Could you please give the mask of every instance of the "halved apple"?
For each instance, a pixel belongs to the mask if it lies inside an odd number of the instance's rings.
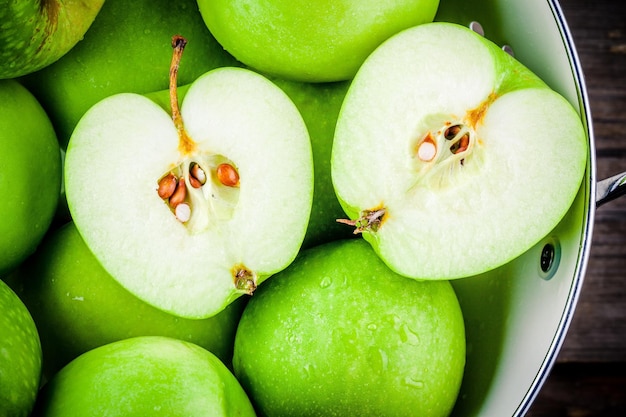
[[[436,22],[409,29],[389,39],[371,55],[360,69],[348,92],[339,116],[332,153],[332,176],[335,190],[349,219],[340,220],[354,226],[393,270],[410,277],[424,279],[451,279],[477,274],[501,265],[524,252],[551,230],[568,210],[580,186],[587,159],[586,133],[580,117],[570,103],[498,46],[467,28],[456,24]]]
[[[71,214],[83,239],[108,272],[133,294],[158,308],[180,316],[200,318],[214,315],[242,294],[250,294],[266,278],[290,264],[298,252],[304,237],[311,208],[313,185],[312,153],[306,126],[293,102],[277,87],[261,75],[241,68],[220,68],[206,74],[190,85],[179,113],[175,82],[176,65],[172,64],[172,116],[148,98],[134,94],[119,94],[103,100],[90,109],[79,122],[69,142],[65,165],[66,193]],[[175,47],[182,53],[183,44]]]

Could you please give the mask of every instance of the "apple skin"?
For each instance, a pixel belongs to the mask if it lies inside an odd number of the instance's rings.
[[[220,416],[254,417],[254,411],[246,394],[228,368],[211,353],[191,343],[169,338],[153,336],[127,339],[109,344],[87,352],[70,363],[45,385],[35,407],[33,417],[93,417],[100,416],[119,417],[165,416],[169,417]]]
[[[224,48],[245,64],[260,71],[284,78],[310,82],[337,81],[351,79],[366,57],[384,40],[403,29],[433,20],[439,5],[439,0],[411,0],[391,1],[369,0],[310,1],[304,4],[286,0],[275,0],[260,2],[253,0],[197,0],[199,8],[207,26]]]
[[[28,307],[40,331],[44,358],[44,377],[48,378],[77,356],[96,347],[126,338],[152,335],[176,338],[194,343],[210,351],[227,364],[231,363],[235,330],[244,305],[244,298],[236,301],[219,314],[208,319],[194,320],[176,317],[153,307],[138,299],[118,284],[103,268],[86,246],[74,224],[70,222],[56,230],[46,237],[33,257],[29,258],[20,269],[6,279]]]
[[[6,197],[0,207],[0,256],[0,277],[15,268],[28,256],[32,254],[50,226],[56,210],[61,186],[61,157],[59,147],[53,127],[45,112],[33,95],[15,80],[0,80],[0,143],[2,147],[0,154],[0,194]]]
[[[47,66],[56,61],[64,55],[81,40],[102,7],[104,0],[72,0],[68,1],[52,0],[28,0],[16,1],[2,0],[0,7],[0,25],[2,29],[0,33],[0,79],[14,78],[31,73]]]
[[[130,2],[122,0],[107,0],[83,40],[60,60],[42,70],[25,77],[22,81],[38,98],[48,112],[57,132],[61,146],[65,148],[76,123],[91,106],[102,99],[115,93],[132,92],[142,94],[168,88],[169,82],[168,70],[172,55],[171,40],[173,35],[180,34],[188,40],[179,74],[179,84],[190,83],[208,70],[218,67],[239,64],[215,40],[204,24],[194,0],[181,0],[173,2],[166,0],[138,0]]]
[[[314,191],[312,207],[309,223],[303,244],[303,248],[308,248],[331,241],[351,237],[351,231],[335,221],[345,215],[337,198],[332,184],[330,162],[335,126],[343,100],[350,84],[349,81],[330,83],[307,83],[275,78],[269,78],[285,92],[296,105],[302,116],[308,129],[312,147],[314,166]]]
[[[448,281],[415,281],[397,275],[382,263],[367,243],[359,238],[333,242],[303,251],[292,265],[259,288],[244,310],[236,335],[233,365],[235,374],[255,405],[259,415],[278,416],[315,416],[338,415],[373,416],[403,416],[414,415],[447,416],[454,404],[461,384],[465,361],[465,338],[463,317],[456,295]]]
[[[19,298],[4,281],[0,281],[0,343],[0,415],[4,417],[27,417],[33,408],[39,387],[42,362],[42,352],[39,338],[35,324],[26,307]]]

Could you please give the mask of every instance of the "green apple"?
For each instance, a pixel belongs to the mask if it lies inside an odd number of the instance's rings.
[[[0,280],[0,415],[4,417],[24,417],[29,416],[35,402],[39,387],[42,363],[42,352],[39,338],[35,324],[26,307],[18,297],[4,281]]]
[[[348,81],[329,83],[306,83],[274,78],[271,80],[284,91],[296,105],[307,126],[311,142],[314,165],[314,190],[310,220],[303,244],[305,248],[311,247],[337,239],[350,237],[350,232],[335,220],[343,217],[343,210],[336,196],[332,185],[330,164],[332,147],[336,122],[341,106],[349,85]]]
[[[265,77],[243,68],[221,68],[206,73],[190,86],[179,111],[175,76],[177,64],[172,63],[172,116],[148,98],[135,94],[119,94],[105,99],[90,109],[80,121],[69,142],[65,162],[65,188],[71,216],[87,245],[108,272],[129,291],[155,307],[183,317],[202,318],[214,315],[243,294],[252,294],[256,286],[291,263],[301,247],[310,214],[313,190],[313,166],[309,136],[302,117],[289,97]],[[176,38],[174,56],[181,55],[184,41]]]
[[[168,88],[167,72],[162,71],[170,62],[169,44],[173,35],[179,34],[185,36],[189,41],[185,56],[185,64],[179,74],[181,84],[190,83],[206,71],[220,66],[235,65],[236,61],[216,42],[204,24],[194,0],[137,0],[129,2],[124,0],[107,0],[90,29],[80,43],[61,59],[52,65],[27,77],[23,80],[48,111],[57,132],[61,146],[65,147],[78,120],[95,103],[112,94],[125,92],[146,93]]]
[[[48,229],[54,216],[59,198],[61,183],[61,159],[59,146],[51,123],[42,107],[31,93],[14,80],[0,80],[0,195],[5,197],[0,209],[0,277],[14,268],[33,252]]]
[[[361,238],[333,242],[303,251],[293,264],[259,288],[244,310],[236,335],[233,365],[235,374],[248,394],[260,415],[275,416],[447,416],[455,403],[463,375],[465,360],[465,338],[463,317],[458,301],[450,283],[446,281],[420,281],[408,279],[391,271]]]
[[[225,363],[230,364],[235,331],[243,306],[243,302],[237,301],[215,316],[207,319],[195,320],[180,318],[166,313],[143,302],[121,287],[103,268],[86,246],[73,223],[68,223],[46,237],[33,257],[29,258],[7,281],[28,307],[39,329],[44,358],[44,377],[48,378],[77,356],[96,347],[122,339],[138,336],[159,335],[190,341],[212,352]]]
[[[225,417],[236,416],[246,417],[255,415],[249,400],[239,383],[225,365],[211,353],[191,343],[163,337],[153,336],[127,339],[109,344],[90,351],[77,358],[65,367],[49,382],[45,385],[36,405],[33,417],[87,417],[114,416],[125,417],[163,416],[170,417],[221,416]]]
[[[392,35],[406,28],[433,20],[439,5],[439,0],[410,0],[390,1],[370,0],[310,1],[305,4],[286,0],[275,0],[260,2],[253,0],[197,0],[204,21],[215,37],[229,52],[242,62],[262,72],[300,81],[338,81],[352,78],[366,57],[382,42]]]
[[[349,85],[348,81],[329,83],[311,83],[299,82],[277,78],[269,78],[272,82],[282,89],[292,100],[302,115],[308,130],[311,143],[314,166],[314,191],[310,218],[303,244],[304,249],[334,240],[350,237],[351,231],[335,221],[344,216],[343,211],[334,191],[330,174],[330,160],[336,120],[345,95]],[[168,89],[145,95],[167,110],[171,112]],[[179,97],[183,98],[189,85],[179,87]]]
[[[390,267],[400,274],[421,279],[453,279],[477,274],[504,264],[527,250],[551,230],[567,212],[580,186],[587,161],[587,139],[580,116],[566,99],[551,89],[528,69],[496,45],[466,27],[450,23],[436,22],[408,29],[388,40],[368,58],[353,81],[344,101],[337,124],[331,160],[333,185],[348,217],[345,222],[355,227]]]
[[[104,0],[72,0],[68,1],[52,0],[0,0],[0,79],[14,78],[31,73],[47,66],[58,60],[76,45],[84,36],[100,10]]]

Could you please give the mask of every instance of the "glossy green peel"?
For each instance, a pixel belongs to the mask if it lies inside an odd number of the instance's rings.
[[[23,0],[19,1],[7,0],[0,0],[0,79],[15,78],[37,71],[55,62],[67,53],[82,39],[94,20],[105,0]]]
[[[346,80],[352,78],[363,61],[376,47],[390,36],[408,27],[432,21],[439,5],[439,0],[403,0],[399,1],[363,0],[342,0],[336,1],[316,0],[303,3],[290,0],[272,0],[261,2],[253,0],[198,0],[200,11],[209,29],[224,48],[242,62],[262,72],[294,80],[314,82]]]
[[[32,254],[50,226],[57,207],[61,186],[61,154],[53,127],[45,111],[32,94],[15,80],[0,80],[0,192],[5,198],[0,211],[0,276],[11,271]]]
[[[255,415],[249,400],[239,384],[227,367],[209,352],[191,343],[173,339],[153,336],[127,339],[106,345],[83,354],[65,367],[47,384],[37,401],[34,417],[99,417],[105,415],[112,417],[141,417],[145,416],[182,417],[198,417],[205,416],[228,417],[232,416],[251,417]]]
[[[288,416],[420,416],[443,417],[448,415],[456,400],[465,366],[465,336],[462,312],[450,283],[445,281],[420,282],[403,277],[391,271],[361,238],[333,242],[303,251],[291,266],[260,287],[245,309],[236,334],[233,364],[235,373],[250,396],[260,415],[277,417]]]
[[[198,320],[181,318],[162,311],[142,301],[127,291],[109,275],[84,243],[74,224],[70,222],[55,230],[46,237],[35,254],[24,263],[7,281],[27,306],[39,328],[44,360],[44,378],[49,379],[65,365],[81,354],[105,344],[131,337],[146,336],[169,336],[194,343],[210,351],[228,365],[231,361],[235,329],[244,305],[243,299],[236,301],[219,314],[207,319]]]
[[[24,417],[28,416],[34,405],[40,382],[42,362],[42,351],[36,326],[26,307],[15,293],[0,279],[0,343],[0,414],[4,417]]]

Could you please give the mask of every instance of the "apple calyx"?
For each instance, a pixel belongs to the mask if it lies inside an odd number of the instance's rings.
[[[377,232],[380,227],[386,218],[387,210],[383,207],[369,210],[363,210],[360,214],[359,218],[355,220],[343,219],[336,219],[337,222],[355,227],[354,234],[361,234],[367,232]]]
[[[234,283],[237,290],[245,294],[249,295],[253,294],[257,287],[257,274],[247,268],[243,265],[236,265],[232,270],[232,274],[234,279]]]
[[[238,171],[235,164],[225,156],[212,153],[206,150],[199,149],[196,143],[188,134],[185,128],[178,101],[177,84],[178,69],[187,40],[178,34],[172,38],[173,55],[170,67],[169,84],[171,115],[179,138],[178,149],[180,157],[157,181],[157,194],[166,203],[176,219],[185,225],[191,234],[206,230],[215,221],[230,218],[238,201],[240,180]]]

